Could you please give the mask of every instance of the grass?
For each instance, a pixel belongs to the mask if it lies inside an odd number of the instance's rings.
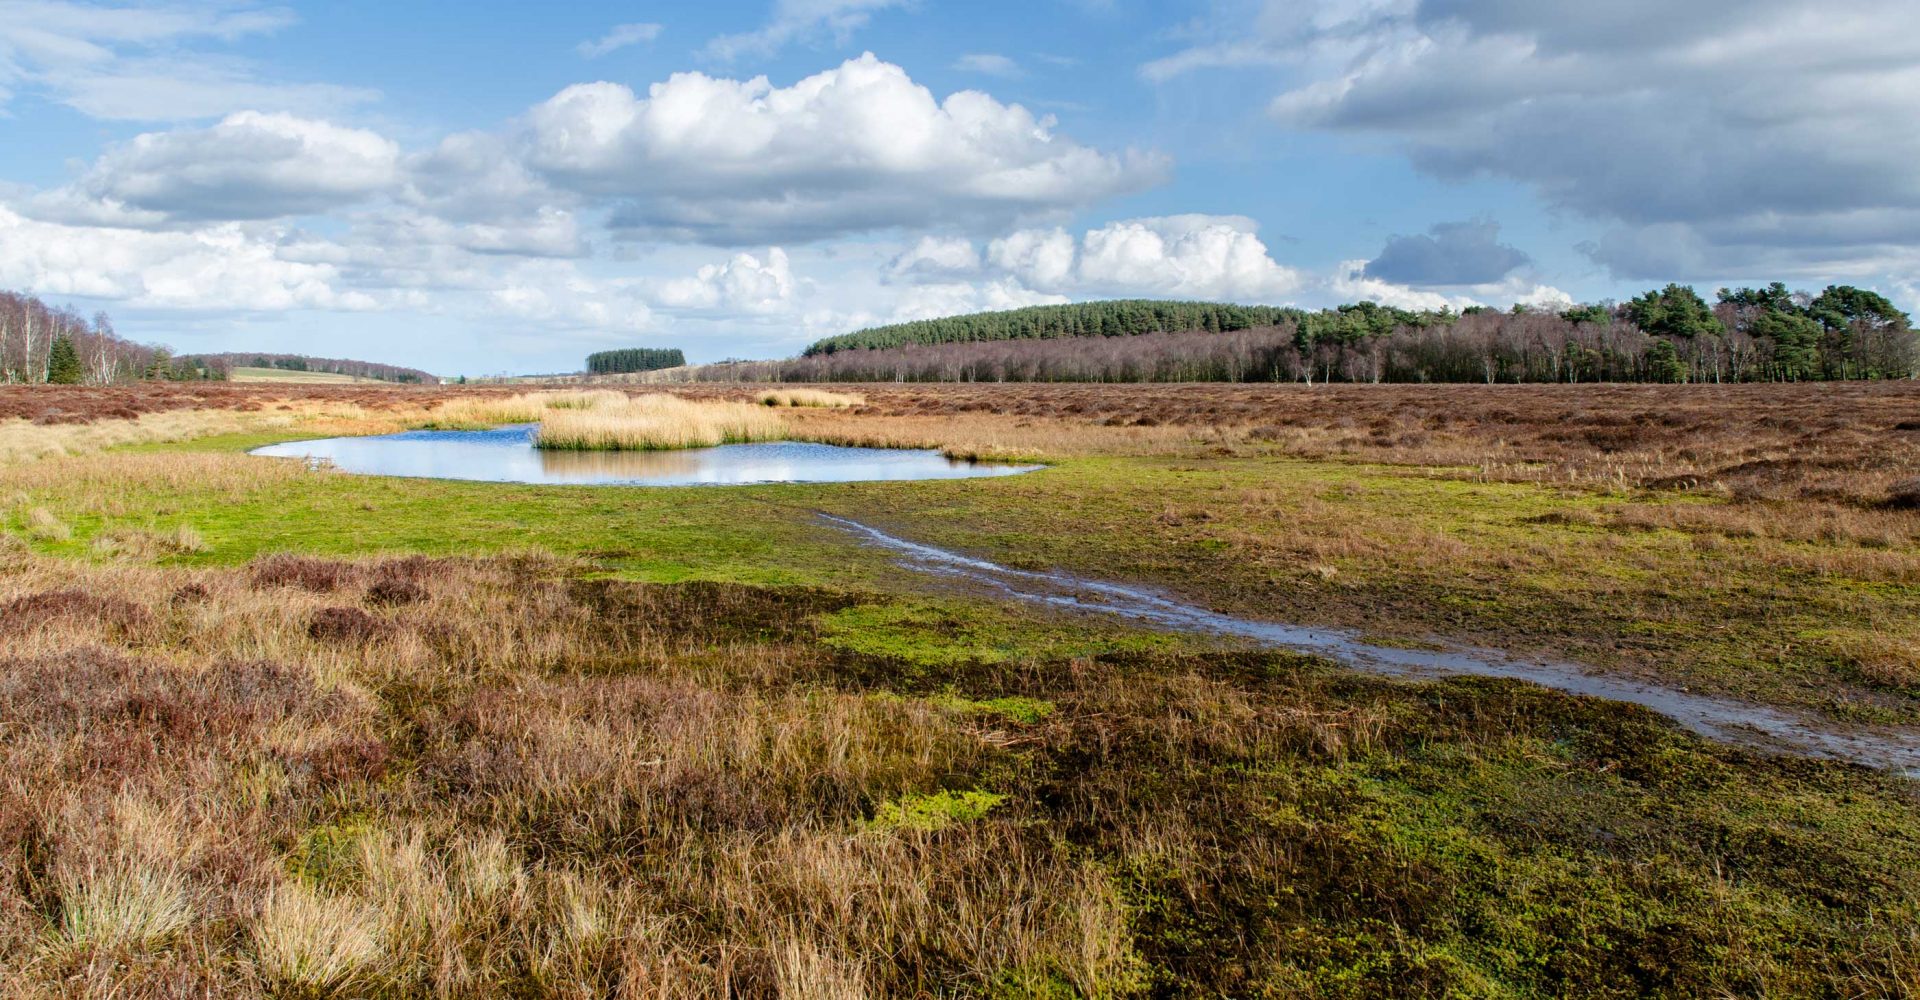
[[[1829,474],[1809,468],[1767,497],[1609,486],[1570,441],[1560,470],[1388,460],[1467,455],[1476,437],[1372,445],[1372,429],[1303,423],[1296,438],[1199,410],[1244,402],[1234,391],[1170,396],[1159,424],[1132,424],[1136,393],[874,389],[861,410],[748,406],[817,439],[898,441],[1043,454],[1052,468],[1002,480],[698,490],[547,488],[343,476],[239,455],[265,439],[403,426],[459,401],[466,417],[510,412],[511,394],[289,399],[253,410],[187,409],[209,435],[144,438],[0,466],[0,995],[61,995],[1256,996],[1893,996],[1920,985],[1920,799],[1907,779],[1703,742],[1641,710],[1495,681],[1388,682],[1291,654],[1252,651],[1020,609],[907,574],[813,518],[823,508],[1011,564],[1148,582],[1229,611],[1354,627],[1405,644],[1437,635],[1569,654],[1695,687],[1852,718],[1912,724],[1917,522],[1862,493],[1800,495]],[[1885,437],[1833,446],[1898,468],[1904,445]],[[585,393],[557,414],[607,405]]]
[[[799,388],[769,390],[759,394],[755,400],[762,405],[772,407],[800,407],[845,408],[865,405],[865,397],[856,394],[832,392],[812,389]]]
[[[623,398],[623,402],[577,409],[555,408],[544,416],[535,442],[539,448],[565,450],[659,450],[710,447],[725,444],[778,440],[788,437],[788,426],[775,415],[747,403],[686,401],[663,393]]]
[[[352,384],[380,381],[338,373],[284,370],[286,369],[237,366],[231,372],[230,380],[240,383]]]

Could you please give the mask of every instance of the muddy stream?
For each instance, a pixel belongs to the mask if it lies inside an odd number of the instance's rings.
[[[822,513],[823,520],[894,554],[902,565],[915,570],[963,580],[1007,598],[1058,609],[1111,615],[1168,630],[1246,639],[1262,645],[1321,655],[1363,671],[1414,679],[1464,675],[1521,680],[1568,693],[1632,703],[1665,715],[1689,730],[1712,739],[1812,757],[1843,760],[1920,777],[1920,734],[1842,729],[1810,715],[1685,691],[1564,663],[1515,658],[1498,651],[1462,646],[1407,648],[1372,644],[1349,631],[1299,626],[1230,616],[1166,597],[1146,589],[1051,572],[1021,570],[898,537],[853,520]]]

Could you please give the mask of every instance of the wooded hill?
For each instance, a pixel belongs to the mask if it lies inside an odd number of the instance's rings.
[[[1046,381],[1727,382],[1910,378],[1916,371],[1916,341],[1910,318],[1877,292],[1832,285],[1815,295],[1774,283],[1764,288],[1721,289],[1711,305],[1689,286],[1671,284],[1622,303],[1601,303],[1551,311],[1526,309],[1415,312],[1366,302],[1311,312],[1296,309],[1134,300],[1035,307],[879,327],[816,342],[797,360],[756,364],[757,377],[796,381]],[[747,370],[710,365],[687,374],[692,379],[731,380]]]
[[[438,377],[422,370],[352,359],[323,358],[296,354],[277,354],[238,352],[186,355],[180,359],[185,362],[226,372],[238,367],[266,368],[292,372],[320,372],[405,384],[438,382]]]
[[[933,319],[876,327],[820,340],[805,350],[804,357],[852,349],[882,349],[907,345],[1098,336],[1127,336],[1151,333],[1191,331],[1225,332],[1275,325],[1307,315],[1302,309],[1198,302],[1144,300],[1115,300],[1071,304],[1038,306]]]

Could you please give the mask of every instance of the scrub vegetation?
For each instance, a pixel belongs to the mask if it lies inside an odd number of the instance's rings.
[[[1920,989],[1920,796],[1909,778],[1704,741],[1643,710],[1500,681],[1392,682],[1305,657],[1023,609],[902,570],[816,518],[823,509],[1016,566],[1151,583],[1222,609],[1418,642],[1437,636],[1553,652],[1667,683],[1823,713],[1835,724],[1920,724],[1920,395],[1909,383],[1746,387],[859,386],[856,407],[765,407],[761,387],[699,386],[676,392],[761,414],[795,437],[1045,457],[1052,469],[1010,479],[678,490],[563,488],[354,477],[239,453],[269,439],[520,421],[536,404],[509,390],[217,385],[206,392],[0,389],[0,443],[38,434],[0,474],[0,996],[1276,997],[1903,996]],[[537,396],[539,419],[656,404],[596,392]]]

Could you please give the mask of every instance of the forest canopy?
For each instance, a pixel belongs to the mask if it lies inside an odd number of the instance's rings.
[[[793,381],[1071,381],[1744,382],[1913,377],[1917,348],[1910,318],[1880,294],[1851,286],[1829,286],[1818,294],[1792,291],[1778,281],[1763,288],[1722,288],[1711,303],[1691,287],[1672,283],[1621,303],[1605,302],[1548,309],[1412,311],[1366,302],[1315,311],[1210,303],[1127,300],[1032,307],[876,327],[818,341],[796,360],[695,369],[689,379],[769,378]]]
[[[587,371],[592,374],[621,374],[652,371],[666,368],[683,367],[686,363],[682,349],[636,348],[628,348],[598,352],[588,355],[586,361]]]

